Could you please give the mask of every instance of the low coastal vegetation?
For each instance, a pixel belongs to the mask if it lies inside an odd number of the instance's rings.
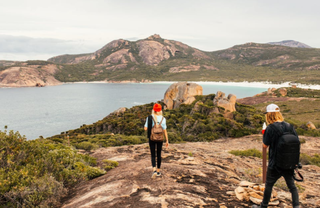
[[[274,94],[281,100],[275,101],[270,101],[263,103],[255,104],[252,106],[260,110],[265,109],[265,106],[271,103],[275,103],[279,106],[284,117],[287,122],[293,124],[299,136],[300,135],[319,137],[320,135],[320,107],[319,109],[320,103],[320,90],[309,89],[293,88],[285,88],[287,92],[287,96],[281,96],[279,89],[275,90]],[[312,129],[308,128],[307,123],[312,122],[316,129]],[[282,100],[279,98],[284,98]],[[289,100],[285,98],[290,98]]]
[[[241,137],[247,135],[259,133],[264,119],[260,111],[253,107],[236,103],[236,112],[229,113],[229,117],[224,117],[224,108],[218,107],[213,104],[214,94],[204,96],[196,96],[196,100],[190,105],[181,105],[179,108],[171,110],[164,110],[164,116],[167,118],[168,134],[171,143],[178,142],[185,142],[212,141],[220,138],[231,137]],[[151,112],[154,102],[146,105],[136,106],[131,108],[121,113],[113,113],[101,120],[91,125],[84,125],[77,129],[66,132],[70,139],[70,143],[78,148],[89,150],[99,147],[104,147],[125,145],[138,144],[147,142],[146,133],[143,128],[147,117]],[[60,143],[66,143],[66,133],[60,134],[47,139]]]
[[[316,98],[320,98],[320,90],[310,89],[296,88],[290,87],[286,87],[287,95],[285,96],[290,97],[299,97]],[[281,88],[277,89],[273,92],[278,96],[276,97],[280,97],[282,96],[280,92],[280,89]]]
[[[55,143],[50,140],[44,139],[31,140],[27,141],[25,137],[21,136],[19,132],[7,131],[0,131],[0,201],[1,207],[55,207],[59,206],[61,198],[65,196],[69,188],[83,181],[97,177],[106,172],[95,165],[97,165],[96,159],[88,155],[82,154],[78,154],[76,150],[72,147],[64,145],[59,143]]]
[[[176,109],[163,111],[164,115],[167,119],[168,133],[171,143],[184,142],[212,141],[220,138],[233,137],[240,137],[252,134],[260,133],[265,118],[262,113],[267,103],[257,104],[252,106],[236,103],[236,111],[231,113],[227,117],[223,108],[214,105],[213,101],[215,94],[210,95],[196,96],[196,100],[190,105],[182,105]],[[146,133],[143,129],[146,117],[151,114],[153,103],[137,106],[127,109],[123,112],[113,113],[101,120],[91,125],[84,125],[77,129],[68,131],[47,139],[60,143],[66,143],[67,134],[70,139],[70,143],[79,149],[84,149],[88,151],[101,147],[105,147],[127,145],[139,144],[147,142]],[[306,124],[312,118],[308,113],[315,113],[314,116],[320,118],[320,111],[317,110],[319,100],[309,101],[308,99],[299,101],[285,101],[277,103],[280,107],[284,115],[286,121],[293,124],[299,135],[316,136],[320,135],[319,129],[320,125],[319,120],[312,120],[318,129],[309,129]]]

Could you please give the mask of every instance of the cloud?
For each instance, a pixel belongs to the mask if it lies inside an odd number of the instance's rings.
[[[16,36],[4,35],[0,35],[0,53],[48,53],[46,54],[57,53],[72,52],[76,47],[79,52],[78,47],[85,48],[84,43],[80,41],[76,41],[64,40],[48,38],[32,38],[24,36]]]
[[[0,35],[0,60],[18,60],[19,58],[23,58],[23,60],[38,59],[47,59],[55,55],[68,54],[91,53],[98,49],[94,46],[90,45],[83,40],[65,40],[49,38],[33,38],[25,36]]]

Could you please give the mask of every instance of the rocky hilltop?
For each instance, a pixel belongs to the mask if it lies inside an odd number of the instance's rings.
[[[91,60],[95,60],[99,63],[94,66],[97,67],[105,67],[109,70],[115,70],[119,68],[126,68],[129,63],[141,64],[142,63],[147,65],[156,66],[161,62],[170,58],[176,57],[179,54],[187,55],[191,54],[195,57],[211,59],[206,54],[206,53],[177,41],[169,40],[162,39],[159,35],[152,35],[146,39],[140,40],[133,42],[121,39],[112,41],[97,51],[93,53],[89,54],[77,55],[63,55],[54,57],[47,60],[55,63],[66,64],[75,64]],[[119,65],[117,66],[112,66],[113,65]]]
[[[262,160],[255,157],[241,157],[230,154],[229,150],[261,149],[261,135],[253,135],[236,139],[230,138],[207,142],[171,144],[169,149],[164,149],[163,155],[162,176],[154,179],[151,178],[152,170],[150,158],[150,152],[148,144],[129,146],[101,148],[91,152],[92,156],[98,158],[98,163],[105,159],[119,161],[119,166],[105,175],[88,182],[79,185],[71,191],[71,195],[65,201],[62,207],[67,208],[77,207],[81,208],[90,207],[138,207],[142,208],[157,207],[165,208],[178,207],[204,207],[237,208],[251,207],[253,201],[257,203],[261,202],[261,192],[251,191],[249,197],[236,196],[235,191],[241,181],[249,181],[261,185],[261,174]],[[320,168],[312,165],[305,165],[301,171],[305,178],[304,182],[298,183],[301,207],[315,208],[320,206],[320,201],[318,195],[320,175],[318,174]],[[276,204],[275,208],[291,207],[291,195],[287,190],[283,190],[285,182],[281,179],[274,188],[274,193]],[[317,138],[303,137],[307,141],[302,146],[302,152],[316,152]]]
[[[10,64],[7,68],[0,72],[0,87],[33,87],[37,86],[39,87],[49,85],[58,85],[62,83],[56,79],[55,80],[54,74],[59,70],[57,64],[48,63],[40,61],[30,61],[28,62],[14,62]]]

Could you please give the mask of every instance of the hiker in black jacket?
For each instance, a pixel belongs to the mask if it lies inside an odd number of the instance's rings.
[[[284,122],[284,119],[282,115],[278,106],[274,104],[271,104],[267,106],[265,114],[266,114],[266,121],[268,125],[263,136],[263,148],[269,148],[269,160],[266,179],[265,189],[262,203],[258,206],[253,204],[252,208],[267,208],[269,203],[272,192],[273,187],[277,180],[282,176],[283,176],[290,191],[292,196],[292,202],[293,208],[299,208],[299,197],[298,192],[293,179],[294,169],[282,169],[276,165],[276,155],[278,151],[277,145],[281,135],[277,132],[283,131],[281,132],[289,132],[294,135],[298,136],[293,126],[288,123]]]

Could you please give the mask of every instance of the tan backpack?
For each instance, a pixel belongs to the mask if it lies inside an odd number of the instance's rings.
[[[163,116],[159,124],[155,121],[154,117],[152,115],[153,122],[154,120],[154,125],[151,130],[150,140],[152,141],[159,142],[163,142],[164,138],[163,130],[161,124],[163,120]]]

